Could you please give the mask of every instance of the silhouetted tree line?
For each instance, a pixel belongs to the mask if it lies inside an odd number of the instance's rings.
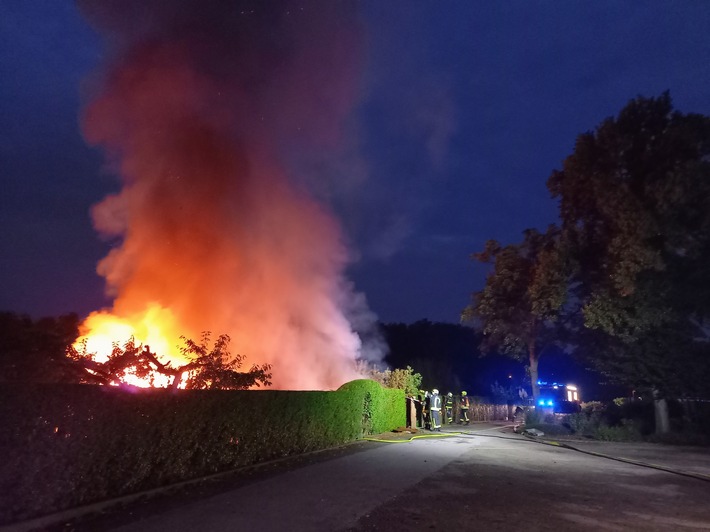
[[[66,357],[66,349],[77,339],[80,320],[76,314],[68,314],[57,317],[47,317],[35,320],[28,316],[9,312],[0,312],[0,382],[81,382],[83,370]]]
[[[422,384],[426,389],[437,388],[443,392],[465,390],[471,395],[489,396],[491,384],[496,381],[513,381],[517,384],[522,384],[525,374],[523,365],[506,357],[493,354],[482,359],[477,347],[480,341],[480,335],[470,327],[457,324],[434,322],[427,320],[421,320],[411,324],[398,323],[382,324],[381,328],[390,351],[385,360],[390,367],[405,367],[410,366],[422,375]]]

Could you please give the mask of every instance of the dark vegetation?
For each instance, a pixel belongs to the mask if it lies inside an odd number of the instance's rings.
[[[0,383],[55,382],[81,382],[82,369],[67,358],[66,349],[78,338],[79,317],[75,314],[69,314],[58,317],[47,317],[35,320],[28,316],[7,312],[0,312]]]
[[[493,266],[483,289],[473,294],[472,302],[462,315],[482,333],[481,349],[494,349],[518,359],[526,356],[533,377],[538,360],[547,347],[556,347],[604,373],[608,379],[655,400],[657,432],[670,431],[667,400],[710,399],[710,274],[710,134],[710,117],[674,111],[668,92],[655,99],[639,97],[629,102],[616,117],[605,119],[595,130],[579,135],[573,152],[548,180],[548,189],[559,202],[559,226],[551,225],[544,234],[528,228],[522,243],[505,246],[492,240],[474,258]]]
[[[4,425],[0,440],[0,454],[13,458],[0,461],[0,523],[6,523],[83,504],[281,457],[330,447],[404,425],[404,393],[400,390],[386,389],[371,380],[352,381],[335,392],[245,391],[144,389],[130,392],[111,386],[33,384],[0,386],[0,417]]]
[[[671,432],[664,434],[655,434],[655,412],[653,400],[619,398],[608,402],[595,401],[584,403],[580,412],[566,415],[542,414],[534,410],[528,410],[525,416],[525,427],[539,429],[548,436],[577,438],[607,441],[643,441],[689,445],[710,445],[710,403],[685,400],[669,400],[669,417],[672,428]]]
[[[468,391],[469,395],[488,396],[491,383],[497,379],[508,381],[510,374],[517,381],[524,379],[524,369],[522,365],[505,357],[493,355],[489,358],[481,358],[477,346],[479,336],[472,328],[455,324],[431,322],[425,319],[411,324],[396,323],[382,325],[382,331],[390,350],[385,360],[390,367],[403,367],[410,366],[422,375],[423,386],[427,389],[437,388],[443,392],[459,393],[462,389]]]
[[[422,375],[422,386],[427,389],[436,388],[445,393],[449,391],[456,394],[465,389],[470,396],[477,396],[494,403],[501,402],[492,389],[495,383],[509,391],[511,387],[517,392],[518,387],[530,388],[530,379],[522,362],[494,351],[487,354],[482,353],[479,349],[482,334],[470,326],[422,320],[411,324],[396,323],[382,325],[381,328],[390,350],[385,360],[389,366],[401,368],[409,366]],[[579,385],[586,397],[610,400],[625,391],[622,387],[612,385],[604,377],[558,349],[549,349],[540,362],[540,375],[545,380],[561,382],[572,381]]]

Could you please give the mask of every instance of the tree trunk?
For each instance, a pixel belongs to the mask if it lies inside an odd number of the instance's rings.
[[[654,390],[653,394],[654,400],[655,422],[655,433],[658,435],[670,432],[670,424],[668,411],[668,407],[666,399],[661,397],[657,390]]]
[[[530,375],[532,387],[533,400],[533,404],[536,406],[539,398],[540,392],[538,381],[539,379],[538,372],[538,364],[539,358],[535,350],[534,346],[529,347],[529,361]]]
[[[178,390],[181,383],[182,378],[182,374],[180,373],[176,373],[172,382],[170,386],[171,390]]]

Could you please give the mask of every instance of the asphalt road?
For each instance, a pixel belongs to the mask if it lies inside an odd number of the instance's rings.
[[[590,444],[585,448],[595,453],[611,454],[663,465],[664,459],[670,468],[695,472],[699,479],[540,443],[485,425],[476,425],[466,434],[401,443],[362,442],[336,450],[274,465],[251,473],[183,489],[169,495],[136,502],[94,517],[67,523],[52,530],[113,530],[125,532],[171,531],[350,531],[486,530],[710,530],[710,450],[634,444]]]

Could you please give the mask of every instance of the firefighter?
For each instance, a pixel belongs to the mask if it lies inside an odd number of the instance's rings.
[[[449,392],[446,397],[445,403],[446,417],[447,424],[453,424],[453,393]]]
[[[417,395],[415,400],[414,398],[415,404],[417,421],[416,428],[424,428],[424,391],[420,389]]]
[[[425,429],[429,430],[431,426],[430,405],[430,395],[428,391],[423,391],[422,389],[421,393],[423,398],[422,401],[422,409],[423,425]]]
[[[441,431],[441,406],[442,404],[438,389],[433,389],[430,399],[431,423],[431,431]]]
[[[459,423],[463,423],[468,426],[470,422],[468,415],[469,408],[470,404],[467,395],[467,391],[462,391],[460,399],[460,419]]]

